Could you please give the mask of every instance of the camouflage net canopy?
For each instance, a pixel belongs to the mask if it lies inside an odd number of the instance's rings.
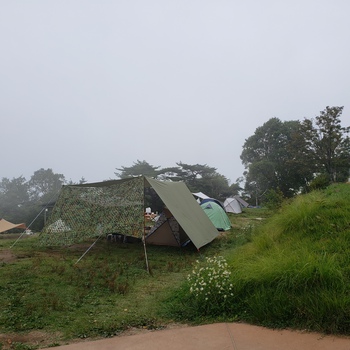
[[[42,232],[39,239],[40,245],[56,246],[61,245],[69,245],[83,241],[87,238],[98,237],[104,234],[115,233],[141,238],[144,230],[144,181],[143,177],[139,177],[129,179],[108,181],[104,182],[89,184],[63,186],[60,194],[47,223]]]

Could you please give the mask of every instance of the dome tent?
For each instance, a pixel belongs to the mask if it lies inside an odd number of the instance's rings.
[[[237,199],[230,197],[231,198],[227,198],[224,202],[224,207],[226,212],[238,214],[242,212],[242,209],[240,204]]]
[[[225,231],[230,230],[231,226],[231,223],[224,209],[214,200],[206,200],[203,204],[203,201],[200,205],[218,231]]]

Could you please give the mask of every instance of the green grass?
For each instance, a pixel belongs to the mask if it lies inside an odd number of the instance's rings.
[[[87,254],[77,263],[78,259],[84,254],[93,241],[71,247],[45,248],[38,246],[36,237],[24,237],[11,248],[17,237],[9,236],[0,240],[0,251],[11,251],[15,258],[13,261],[0,263],[0,334],[27,334],[36,329],[54,336],[53,344],[76,338],[106,337],[118,334],[132,327],[152,329],[161,328],[175,321],[164,311],[169,293],[181,286],[193,264],[199,258],[222,251],[245,242],[243,235],[236,229],[222,235],[211,244],[198,251],[193,247],[180,248],[147,246],[150,273],[147,272],[143,245],[139,243],[123,244],[99,240]]]
[[[233,274],[232,278],[235,286],[237,307],[233,308],[240,318],[250,322],[276,327],[306,328],[324,332],[350,334],[350,273],[350,185],[336,185],[323,192],[314,192],[308,195],[299,197],[287,205],[278,213],[272,217],[253,234],[252,242],[243,246],[230,256],[229,261]]]
[[[150,275],[146,270],[143,247],[140,243],[124,244],[111,243],[100,239],[80,262],[76,263],[92,242],[67,248],[38,248],[35,236],[21,239],[11,250],[16,259],[7,263],[0,263],[0,334],[26,334],[37,329],[51,337],[53,345],[77,338],[107,337],[118,334],[132,327],[152,329],[163,328],[172,323],[195,324],[224,321],[242,321],[272,327],[289,327],[299,329],[307,329],[336,334],[350,334],[350,184],[331,186],[325,190],[300,196],[273,213],[265,209],[246,209],[239,215],[229,214],[233,228],[199,251],[190,247],[184,249],[151,246],[147,247],[150,270]],[[233,294],[223,307],[200,307],[194,295],[189,292],[191,286],[187,278],[197,261],[204,263],[206,257],[223,256],[228,264]],[[16,238],[0,239],[0,251],[8,251]]]

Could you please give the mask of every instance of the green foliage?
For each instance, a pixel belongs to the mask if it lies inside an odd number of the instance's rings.
[[[292,197],[305,183],[305,179],[309,178],[310,168],[303,166],[298,166],[290,161],[296,158],[296,150],[300,150],[294,146],[297,144],[294,140],[295,136],[299,134],[300,128],[300,122],[296,121],[287,121],[283,122],[277,118],[272,118],[256,129],[255,133],[245,141],[241,156],[242,162],[247,170],[246,173],[246,183],[245,187],[248,192],[254,194],[254,197],[260,198],[267,190],[271,189],[275,190],[279,189],[285,197]]]
[[[175,167],[162,168],[151,165],[145,161],[141,161],[137,160],[132,167],[122,167],[119,169],[120,173],[114,173],[121,179],[143,175],[163,180],[178,181],[183,181],[189,188],[191,192],[197,192],[201,191],[211,197],[223,200],[231,195],[236,194],[240,187],[238,183],[229,186],[229,181],[225,176],[218,173],[215,168],[207,165],[197,164],[192,165],[180,162],[176,163]]]
[[[241,319],[251,322],[277,327],[307,328],[318,331],[350,334],[349,312],[350,300],[347,295],[350,285],[349,263],[350,239],[349,213],[350,209],[350,187],[346,185],[330,186],[323,192],[318,191],[297,197],[292,203],[284,206],[282,211],[271,218],[254,232],[252,242],[238,249],[228,260],[231,269],[236,304],[240,308],[235,310]]]
[[[328,174],[323,173],[314,178],[310,183],[309,188],[311,190],[315,190],[324,189],[328,186],[329,186],[331,182]]]
[[[28,183],[29,187],[29,192],[31,200],[39,201],[43,204],[53,200],[57,198],[60,189],[65,182],[65,178],[63,174],[56,174],[50,169],[44,169],[42,168],[36,171],[35,171]]]
[[[238,320],[272,327],[304,329],[341,334],[350,334],[350,300],[347,293],[350,288],[350,223],[349,219],[350,205],[350,185],[333,185],[322,191],[315,191],[307,195],[300,195],[291,202],[285,202],[277,213],[270,217],[262,215],[262,224],[254,225],[252,221],[241,223],[237,237],[244,234],[244,241],[241,245],[225,250],[226,262],[231,273],[232,295],[229,305],[219,317],[215,308],[209,308],[204,317],[189,290],[190,286],[187,281],[174,293],[166,307],[172,306],[171,311],[167,310],[168,314],[177,319],[194,321],[198,323],[211,320]],[[245,217],[253,214],[254,210],[243,213]]]
[[[275,209],[280,208],[282,204],[285,199],[282,192],[278,189],[274,190],[275,189],[271,189],[267,191],[267,192],[264,196],[263,204],[269,209]]]
[[[191,192],[198,192],[200,191],[206,194],[210,197],[223,200],[233,194],[237,193],[238,184],[230,188],[228,181],[226,177],[218,173],[216,168],[207,165],[197,164],[192,165],[180,162],[178,162],[176,167],[160,169],[158,173],[158,178],[173,181],[182,181],[186,183]]]
[[[35,231],[41,230],[44,225],[44,215],[38,215],[42,210],[44,206],[50,202],[55,200],[61,187],[65,182],[65,177],[61,174],[57,174],[53,173],[52,169],[40,169],[34,173],[28,182],[24,177],[14,178],[10,180],[6,178],[2,178],[0,185],[0,217],[4,218],[12,222],[19,223],[25,222],[27,226],[31,224],[31,229]]]
[[[156,177],[158,172],[159,166],[158,167],[154,167],[144,160],[143,161],[137,160],[132,166],[128,167],[123,166],[120,168],[116,168],[121,172],[119,173],[115,173],[116,176],[121,179],[132,177],[141,176],[141,175],[151,177]]]
[[[326,107],[315,120],[305,118],[302,122],[296,121],[289,121],[283,122],[277,118],[272,118],[256,129],[254,134],[244,142],[241,158],[246,170],[245,174],[246,180],[245,189],[253,198],[260,199],[266,191],[279,189],[286,198],[292,197],[302,190],[307,192],[309,183],[313,180],[316,174],[327,174],[331,182],[343,182],[347,180],[350,166],[350,139],[348,135],[350,128],[341,126],[341,118],[343,107]],[[320,185],[319,179],[314,185]]]
[[[314,120],[304,120],[308,122],[309,134],[309,139],[306,140],[312,145],[311,150],[316,167],[315,172],[326,173],[332,182],[341,182],[347,179],[350,166],[350,141],[348,136],[345,135],[349,132],[349,127],[341,127],[341,118],[343,107],[331,107],[327,106]]]

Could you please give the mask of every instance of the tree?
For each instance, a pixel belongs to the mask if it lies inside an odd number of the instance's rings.
[[[35,171],[28,183],[29,187],[29,194],[32,201],[40,202],[42,204],[53,200],[57,197],[60,190],[62,186],[65,182],[65,178],[63,174],[57,174],[53,173],[52,169],[44,169],[42,168],[36,171]]]
[[[0,218],[4,218],[10,221],[18,222],[19,221],[26,221],[25,208],[29,201],[28,186],[26,179],[22,176],[11,180],[7,178],[2,178],[2,181],[0,183]]]
[[[134,177],[142,175],[155,178],[156,176],[157,178],[158,170],[159,166],[157,167],[151,165],[147,162],[144,159],[143,161],[137,160],[137,162],[134,162],[132,166],[130,167],[126,167],[122,166],[121,168],[115,168],[121,172],[119,173],[114,172],[116,176],[121,179],[132,177]]]
[[[180,162],[177,162],[177,167],[165,168],[160,170],[158,174],[159,178],[175,181],[184,181],[192,193],[201,191],[210,197],[222,200],[223,199],[232,194],[226,177],[218,173],[216,168],[207,165],[197,164],[192,165]]]
[[[281,191],[285,197],[291,197],[305,184],[305,176],[301,168],[291,167],[291,160],[296,159],[292,145],[293,137],[300,132],[300,121],[287,121],[283,122],[277,118],[272,118],[256,129],[255,133],[245,141],[241,155],[242,162],[246,169],[245,173],[246,181],[245,187],[246,191],[250,191],[255,199],[259,198],[267,191],[271,189]]]
[[[219,199],[224,199],[228,196],[236,193],[238,184],[234,187],[230,188],[227,178],[216,171],[216,168],[205,165],[198,164],[192,165],[180,162],[176,163],[176,166],[163,168],[151,166],[148,162],[139,160],[130,167],[122,167],[119,169],[120,173],[115,173],[120,179],[136,176],[143,175],[159,179],[159,180],[178,181],[184,181],[192,193],[201,191],[214,198]]]
[[[343,107],[331,107],[327,106],[315,119],[305,119],[303,123],[303,127],[306,133],[307,141],[310,146],[308,150],[316,162],[316,171],[320,174],[324,173],[328,175],[331,182],[339,182],[344,181],[348,178],[348,174],[350,167],[350,142],[348,134],[350,130],[350,127],[341,127],[341,116],[343,111]]]

